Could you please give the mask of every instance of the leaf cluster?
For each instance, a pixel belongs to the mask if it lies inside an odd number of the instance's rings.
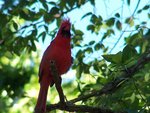
[[[76,16],[82,21],[87,19],[89,23],[84,25],[87,31],[86,32],[77,27],[76,23],[72,23],[72,27],[71,31],[72,35],[72,42],[71,44],[73,52],[74,61],[72,69],[76,71],[76,80],[71,87],[68,87],[72,81],[67,82],[64,86],[66,92],[70,97],[74,97],[74,95],[83,96],[89,92],[96,91],[103,87],[104,85],[113,80],[129,67],[136,64],[138,62],[138,58],[144,55],[150,48],[150,34],[149,23],[150,15],[149,10],[150,6],[149,1],[140,8],[140,0],[138,0],[134,10],[130,15],[124,17],[124,5],[130,9],[132,4],[131,0],[119,0],[122,1],[121,8],[118,10],[114,10],[111,14],[106,17],[103,15],[92,11],[88,11],[80,17]],[[34,55],[33,51],[37,51],[37,44],[41,39],[43,42],[48,38],[54,39],[60,25],[62,18],[76,10],[80,10],[87,4],[95,8],[98,0],[60,0],[56,1],[40,0],[1,0],[2,4],[0,8],[0,64],[0,108],[1,112],[8,112],[10,107],[15,103],[17,99],[23,98],[27,84],[31,81],[33,76],[37,73],[39,61],[38,56]],[[122,87],[113,93],[95,97],[83,100],[80,103],[85,105],[98,106],[118,111],[125,111],[129,113],[137,112],[144,113],[148,112],[149,108],[150,93],[149,92],[149,82],[150,77],[149,72],[149,63],[148,63],[138,71],[133,78],[124,83]],[[121,39],[124,42],[121,47],[117,46]],[[147,20],[140,18],[144,15],[147,15]],[[87,37],[86,33],[90,33],[91,37]],[[105,5],[109,5],[109,2],[104,0],[104,3],[108,3]],[[75,93],[67,93],[72,91],[73,88]],[[26,109],[32,104],[29,102]],[[109,9],[106,6],[106,14]],[[1,108],[7,108],[2,111]]]

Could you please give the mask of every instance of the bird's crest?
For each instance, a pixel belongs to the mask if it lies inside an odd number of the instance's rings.
[[[70,23],[70,18],[64,18],[62,22],[63,23]]]
[[[61,26],[70,26],[71,25],[70,20],[69,18],[64,18],[61,24]]]
[[[58,32],[58,36],[60,36],[60,35],[64,37],[70,37],[71,35],[70,30],[71,26],[70,19],[68,18],[66,18],[62,20],[60,28]]]

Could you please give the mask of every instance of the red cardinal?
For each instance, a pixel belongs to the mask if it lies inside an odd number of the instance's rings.
[[[39,70],[39,75],[40,89],[37,102],[35,109],[35,113],[45,113],[46,111],[46,106],[47,94],[49,86],[53,86],[54,83],[53,78],[50,71],[50,62],[51,60],[55,61],[55,64],[57,68],[59,76],[67,72],[70,67],[72,63],[71,52],[71,48],[70,44],[71,38],[70,27],[71,29],[71,24],[69,20],[70,19],[66,19],[62,21],[60,28],[55,39],[53,40],[44,53],[43,57],[42,58]]]

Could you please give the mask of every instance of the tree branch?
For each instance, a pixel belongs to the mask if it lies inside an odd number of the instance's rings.
[[[94,107],[84,105],[80,105],[68,104],[71,103],[75,103],[79,101],[85,100],[95,96],[100,96],[100,95],[113,93],[120,87],[128,80],[129,80],[129,78],[133,77],[135,73],[139,71],[145,64],[149,63],[150,59],[150,50],[147,52],[142,56],[141,56],[137,62],[137,63],[123,71],[120,76],[121,77],[116,78],[114,81],[108,82],[108,83],[104,85],[104,87],[97,91],[93,91],[92,93],[85,95],[80,96],[77,98],[71,100],[67,102],[66,107],[61,107],[60,103],[56,104],[53,104],[47,105],[47,111],[49,111],[57,109],[64,110],[72,112],[76,111],[77,112],[93,112],[98,111],[98,113],[116,113],[111,110],[102,108]],[[121,113],[120,111],[119,113]]]
[[[108,83],[104,85],[105,86],[101,89],[96,91],[92,91],[92,93],[85,95],[80,96],[77,98],[70,100],[70,102],[75,103],[79,101],[85,100],[91,97],[98,96],[105,94],[109,94],[115,92],[119,87],[123,85],[123,83],[125,83],[129,78],[133,77],[135,73],[139,71],[144,65],[150,62],[150,50],[147,52],[142,56],[141,57],[137,62],[137,63],[123,71],[120,76],[121,77],[117,77],[115,80]]]
[[[60,103],[56,104],[51,104],[47,106],[46,110],[47,112],[50,111],[57,109],[64,110],[71,112],[77,111],[82,112],[88,112],[103,113],[114,113],[114,112],[108,109],[104,109],[96,107],[94,107],[83,105],[74,105],[71,101],[65,102],[65,98],[61,85],[61,79],[58,74],[57,67],[56,69],[55,61],[50,61],[50,70],[53,77],[54,82],[59,95],[60,101]]]
[[[49,104],[51,105],[47,105],[47,111],[51,111],[56,109],[63,110],[70,112],[86,112],[93,113],[91,112],[96,113],[116,113],[111,110],[102,108],[94,107],[83,105],[69,105],[69,104],[64,108],[60,107],[60,105],[58,104]],[[120,111],[119,113],[121,113]]]

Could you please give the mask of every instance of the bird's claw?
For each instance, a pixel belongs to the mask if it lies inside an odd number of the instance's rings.
[[[65,109],[67,105],[66,102],[59,102],[59,104],[60,108]]]
[[[67,100],[66,96],[64,96],[65,102],[66,100],[66,105],[70,106],[75,104],[73,104],[73,103]]]
[[[60,107],[63,109],[64,109],[68,106],[72,106],[75,105],[71,102],[67,100],[66,96],[64,96],[64,101],[60,102],[59,103]]]

